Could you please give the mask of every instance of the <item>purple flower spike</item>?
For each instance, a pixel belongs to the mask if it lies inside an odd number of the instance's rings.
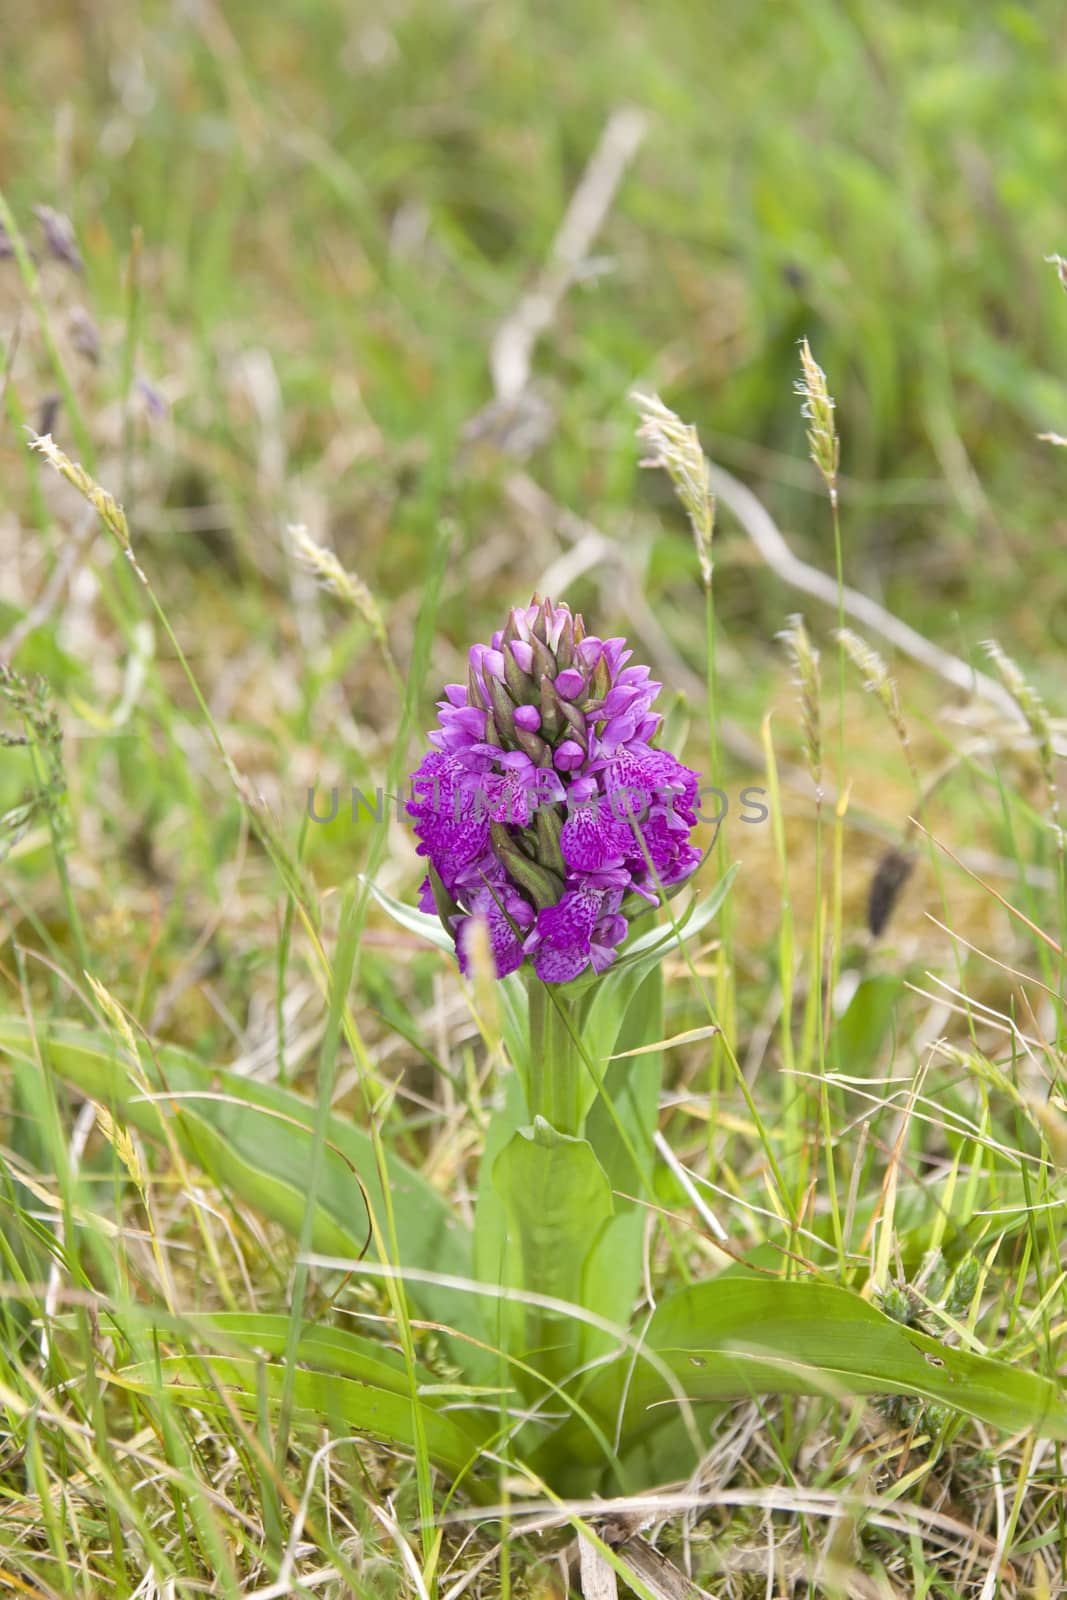
[[[412,797],[407,806],[408,813],[416,819],[416,832],[420,840],[418,853],[429,858],[447,888],[452,889],[463,870],[487,849],[489,833],[488,817],[477,814],[475,786],[481,776],[455,755],[431,751],[412,778]]]
[[[468,683],[446,685],[428,751],[414,775],[407,811],[414,820],[419,852],[433,867],[419,894],[423,910],[435,909],[455,941],[460,967],[468,972],[475,921],[485,922],[496,972],[502,977],[528,964],[543,982],[562,983],[610,967],[630,928],[622,902],[658,902],[661,892],[687,879],[701,860],[692,843],[698,776],[652,742],[662,720],[652,708],[661,687],[644,666],[631,665],[625,639],[587,636],[583,619],[564,606],[536,600],[512,611],[489,645],[472,646]]]

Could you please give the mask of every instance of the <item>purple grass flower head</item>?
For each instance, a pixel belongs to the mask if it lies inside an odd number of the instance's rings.
[[[528,607],[513,609],[504,628],[470,650],[467,683],[446,685],[427,753],[412,777],[408,811],[429,869],[419,900],[425,910],[435,909],[455,941],[461,968],[466,972],[473,919],[484,921],[499,977],[528,965],[544,982],[563,983],[610,966],[629,931],[628,908],[652,902],[690,876],[702,857],[692,842],[699,776],[654,743],[662,719],[652,708],[661,688],[645,666],[632,665],[625,639],[588,636],[582,616],[536,597]]]

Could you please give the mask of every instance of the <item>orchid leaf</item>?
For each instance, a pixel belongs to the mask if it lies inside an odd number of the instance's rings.
[[[1006,1431],[1030,1428],[1047,1437],[1067,1440],[1067,1400],[1062,1384],[1031,1369],[954,1347],[888,1317],[852,1291],[831,1285],[729,1275],[683,1290],[660,1303],[643,1341],[652,1360],[633,1360],[628,1352],[596,1374],[583,1395],[583,1404],[630,1446],[680,1412],[683,1399],[691,1405],[762,1395],[803,1394],[840,1398],[862,1395],[905,1395],[945,1406]],[[568,1423],[546,1447],[555,1459],[595,1460],[595,1451],[585,1432]]]
[[[610,1322],[627,1326],[641,1283],[646,1211],[638,1202],[650,1193],[655,1158],[650,1129],[654,1129],[662,1077],[662,1052],[654,1051],[610,1062],[604,1073],[604,1091],[597,1095],[586,1121],[586,1133],[610,1182],[617,1214],[595,1244],[588,1266],[586,1282],[587,1304]],[[663,969],[657,965],[639,981],[624,1015],[616,1043],[623,1051],[663,1037]],[[611,1348],[610,1334],[588,1327],[582,1348],[586,1360]]]
[[[532,1288],[539,1295],[579,1305],[589,1304],[584,1283],[586,1266],[599,1234],[614,1213],[609,1182],[588,1141],[561,1134],[538,1116],[532,1127],[518,1129],[493,1163],[491,1176],[504,1207],[514,1286]],[[562,1313],[516,1303],[512,1307],[512,1337],[526,1356],[536,1355],[538,1368],[557,1382],[578,1365],[582,1334],[581,1322]]]
[[[463,1479],[467,1492],[484,1499],[484,1491],[468,1476],[481,1455],[479,1439],[467,1431],[453,1413],[369,1382],[303,1367],[290,1376],[295,1412],[309,1420],[325,1420],[341,1438],[346,1432],[361,1432],[374,1440],[414,1451],[419,1443],[419,1432],[432,1462],[455,1479]],[[258,1416],[263,1397],[274,1407],[281,1397],[286,1370],[281,1363],[213,1354],[185,1355],[127,1367],[108,1375],[110,1384],[148,1396],[162,1394],[169,1400],[207,1412],[224,1411],[229,1403],[253,1419]]]
[[[372,880],[365,880],[366,886],[377,903],[401,927],[449,954],[454,954],[454,942],[436,915],[430,914],[397,899],[388,893]]]
[[[211,1175],[223,1191],[254,1206],[298,1238],[303,1218],[315,1107],[292,1091],[204,1065],[188,1053],[167,1045],[144,1054],[139,1069],[146,1081],[140,1081],[110,1038],[74,1024],[57,1023],[37,1033],[42,1055],[59,1077],[150,1137],[164,1138],[164,1122],[186,1157]],[[371,1137],[348,1118],[333,1114],[328,1121],[327,1169],[320,1175],[313,1245],[317,1250],[356,1260],[368,1244],[367,1199],[379,1217],[385,1211]],[[402,1266],[468,1279],[471,1273],[471,1236],[436,1189],[397,1156],[388,1155],[387,1174]],[[408,1292],[422,1313],[455,1333],[446,1335],[456,1362],[475,1380],[491,1381],[496,1368],[490,1353],[480,1348],[485,1335],[475,1297],[451,1287],[413,1282]],[[0,1016],[0,1047],[32,1057],[34,1044],[25,1020]]]

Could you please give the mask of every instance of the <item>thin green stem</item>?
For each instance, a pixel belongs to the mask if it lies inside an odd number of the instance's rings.
[[[544,983],[534,979],[529,986],[530,1055],[526,1085],[527,1108],[531,1119],[541,1116],[559,1132],[573,1136],[581,1132],[581,1090],[583,1066],[579,1042],[581,1034],[574,1002],[560,997]]]
[[[728,901],[723,904],[720,920],[720,940],[715,984],[716,1010],[723,1032],[723,1039],[716,1038],[709,1053],[709,1114],[708,1123],[709,1163],[713,1169],[717,1160],[716,1141],[719,1131],[718,1109],[722,1083],[725,1047],[723,1040],[732,1041],[734,1033],[732,934],[733,911]],[[705,584],[705,627],[708,741],[710,774],[713,783],[719,783],[719,748],[717,728],[718,680],[716,649],[717,632],[713,585],[710,577]],[[715,846],[720,871],[724,876],[728,869],[726,838],[720,821],[716,826]]]

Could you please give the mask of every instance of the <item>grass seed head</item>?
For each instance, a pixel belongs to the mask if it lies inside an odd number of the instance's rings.
[[[1053,822],[1059,827],[1058,791],[1055,772],[1055,759],[1051,721],[1046,707],[1039,693],[1027,679],[1013,658],[1005,652],[995,639],[985,642],[985,650],[1003,684],[1016,702],[1036,745],[1040,767],[1053,810]]]
[[[799,692],[808,767],[817,791],[821,794],[822,774],[821,687],[820,654],[811,642],[802,615],[795,614],[788,619],[786,628],[777,635],[785,644],[793,670],[793,678]]]
[[[290,526],[289,532],[294,551],[324,587],[358,613],[368,625],[376,642],[383,648],[387,645],[384,623],[378,606],[370,589],[360,578],[343,567],[334,552],[312,540],[304,526]]]
[[[112,1147],[139,1192],[144,1195],[147,1188],[147,1175],[130,1132],[120,1124],[116,1123],[109,1110],[102,1103],[94,1102],[94,1107],[97,1125],[102,1135]]]
[[[95,481],[81,464],[70,459],[55,443],[50,433],[32,433],[29,446],[42,455],[65,480],[71,484],[96,512],[105,527],[118,542],[141,581],[147,582],[133,555],[126,514],[120,503],[106,490]]]
[[[841,628],[836,636],[845,653],[863,677],[863,688],[878,700],[899,740],[913,775],[917,777],[911,753],[910,738],[903,714],[897,683],[889,672],[883,659],[864,639],[850,629]]]
[[[825,481],[832,504],[837,505],[837,477],[839,461],[839,443],[835,420],[835,402],[829,393],[825,374],[813,357],[807,337],[800,342],[802,378],[795,383],[795,392],[803,400],[802,415],[808,422],[807,437],[811,458]]]
[[[86,972],[85,976],[101,1010],[119,1035],[130,1054],[134,1062],[138,1061],[137,1047],[131,1026],[125,1012],[103,984],[92,973]]]
[[[651,446],[653,453],[641,461],[640,466],[665,470],[690,521],[704,587],[710,590],[713,568],[711,552],[714,530],[716,503],[710,488],[708,463],[695,426],[686,424],[655,395],[647,396],[635,392],[632,397],[642,417],[636,436]]]
[[[64,760],[62,727],[52,699],[52,691],[46,679],[38,675],[28,678],[0,661],[0,708],[7,707],[22,724],[22,732],[0,728],[0,749],[20,747],[35,749],[42,765],[29,800],[0,815],[0,861],[6,856],[23,835],[37,813],[43,810],[57,838],[66,838],[71,828],[70,812],[66,804],[67,784]]]

